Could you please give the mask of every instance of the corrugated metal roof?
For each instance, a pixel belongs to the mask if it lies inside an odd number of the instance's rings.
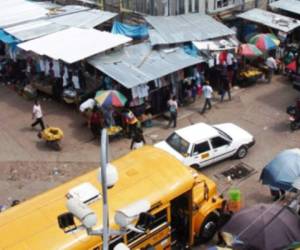
[[[178,48],[166,50],[152,50],[150,43],[143,43],[126,47],[125,47],[119,51],[113,52],[106,55],[97,55],[88,59],[88,62],[96,68],[108,75],[127,88],[131,88],[159,78],[184,68],[203,62],[205,58],[199,57],[193,57],[185,53],[183,49],[178,47]]]
[[[56,24],[65,25],[72,27],[87,28],[92,28],[105,22],[117,16],[117,14],[115,13],[93,9],[89,9],[89,10],[79,12],[72,14],[66,15],[59,17],[53,18],[49,21],[56,23]]]
[[[62,30],[68,28],[68,26],[58,24],[43,20],[37,20],[39,21],[35,21],[15,26],[10,27],[5,29],[6,32],[12,35],[21,41],[25,41],[29,40],[43,36]]]
[[[3,29],[8,33],[19,39],[21,41],[25,41],[43,36],[71,27],[88,28],[92,28],[109,20],[117,15],[116,13],[91,9],[86,7],[73,5],[61,7],[53,9],[50,13],[47,18],[37,20],[24,23],[25,24],[16,25]]]
[[[149,16],[145,17],[146,21],[156,30],[154,31],[150,31],[150,39],[152,45],[163,44],[167,44],[180,43],[192,41],[197,40],[204,40],[216,38],[235,34],[235,32],[226,26],[207,15],[201,14],[184,14],[186,15],[170,16]]]
[[[274,2],[269,5],[273,8],[276,8],[291,12],[298,14],[300,14],[300,1],[298,0],[281,0]]]
[[[297,20],[292,18],[281,15],[271,12],[260,9],[253,9],[238,15],[238,17],[242,18],[246,20],[258,23],[287,33],[292,31],[296,28],[300,26],[300,21]]]
[[[100,53],[131,41],[131,38],[126,37],[122,35],[118,35],[112,34],[108,32],[99,31],[94,29],[82,29],[73,27],[45,36],[24,43],[18,44],[18,47],[26,51],[31,51],[37,54],[47,56],[56,60],[61,60],[65,62],[70,64],[84,59],[94,55]]]
[[[24,0],[3,0],[1,1],[0,2],[0,28],[2,28],[17,24],[22,23],[39,18],[46,17],[48,10],[34,3]]]

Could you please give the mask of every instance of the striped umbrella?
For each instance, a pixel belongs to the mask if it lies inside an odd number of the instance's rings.
[[[95,100],[96,101],[98,105],[102,106],[111,107],[109,106],[119,107],[123,107],[127,101],[126,97],[118,91],[114,90],[101,90],[96,93]]]
[[[255,35],[249,39],[249,43],[253,44],[262,51],[266,51],[274,49],[279,46],[280,42],[278,38],[275,35],[268,33],[264,34],[259,34]]]
[[[247,57],[251,57],[262,56],[263,54],[255,45],[251,44],[241,44],[239,48],[239,53],[238,51],[239,55],[241,55]]]

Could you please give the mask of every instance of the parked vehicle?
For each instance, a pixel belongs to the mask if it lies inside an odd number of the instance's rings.
[[[158,250],[169,249],[176,245],[181,249],[192,246],[197,242],[203,242],[209,240],[214,234],[220,225],[225,201],[218,195],[216,185],[212,180],[190,168],[186,167],[174,157],[160,149],[152,146],[144,146],[110,163],[118,169],[119,181],[108,190],[110,221],[110,228],[119,229],[117,223],[112,219],[117,210],[121,209],[140,200],[147,200],[150,204],[150,209],[147,213],[152,214],[153,220],[145,232],[141,233],[129,230],[123,235],[112,236],[109,249],[113,250],[117,244],[124,243],[131,249],[154,249]],[[0,249],[37,250],[56,249],[84,249],[95,250],[102,249],[101,237],[87,235],[85,229],[79,226],[79,221],[75,220],[77,227],[66,233],[57,225],[57,217],[66,213],[66,196],[79,197],[97,216],[98,222],[95,228],[101,228],[102,222],[102,199],[99,190],[98,173],[97,169],[36,197],[7,210],[0,214]]]
[[[192,166],[198,168],[204,167],[230,157],[235,157],[241,159],[246,156],[249,148],[255,144],[255,140],[252,135],[243,129],[231,123],[227,123],[215,125],[212,126],[204,123],[199,123],[175,131],[164,141],[158,142],[155,146],[164,150],[173,155],[182,162],[185,166]]]

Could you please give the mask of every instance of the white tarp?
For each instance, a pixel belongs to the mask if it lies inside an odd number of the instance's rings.
[[[228,37],[230,38],[223,39],[219,39],[202,41],[194,41],[193,44],[198,50],[219,51],[226,50],[230,50],[235,49],[238,47],[239,43],[237,39],[232,37]]]
[[[64,30],[39,38],[26,42],[19,44],[18,43],[18,47],[26,51],[31,51],[35,53],[40,55],[44,55],[56,60],[61,60],[65,62],[70,64],[81,60],[113,48],[131,41],[131,38],[121,35],[112,34],[108,32],[99,31],[94,29],[82,29],[73,27],[68,29]]]

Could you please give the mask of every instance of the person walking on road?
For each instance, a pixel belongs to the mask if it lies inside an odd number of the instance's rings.
[[[275,57],[269,56],[266,60],[266,62],[265,63],[268,68],[267,80],[269,84],[271,82],[272,78],[273,75],[275,70],[277,70],[277,63],[275,59],[273,58]]]
[[[168,102],[168,104],[170,115],[168,127],[170,127],[173,122],[173,128],[177,127],[176,126],[177,120],[177,114],[178,104],[175,96],[173,96]]]
[[[137,127],[134,131],[132,138],[130,149],[132,150],[137,149],[145,145],[146,142],[144,138],[142,129],[138,128]]]
[[[229,100],[230,102],[231,100],[231,96],[230,85],[228,77],[225,75],[223,75],[221,79],[221,102],[225,101],[224,100],[224,97],[227,92]]]
[[[40,125],[42,132],[45,128],[43,120],[43,116],[42,111],[40,104],[38,100],[35,100],[32,112],[32,119],[35,119],[35,122],[31,124],[31,127],[35,127],[38,123]]]
[[[212,105],[211,104],[211,99],[213,94],[213,90],[211,86],[210,86],[208,81],[206,81],[205,84],[202,89],[204,97],[205,97],[205,102],[203,108],[201,112],[201,114],[205,114],[204,113],[208,107],[209,110],[210,108],[211,110]]]

